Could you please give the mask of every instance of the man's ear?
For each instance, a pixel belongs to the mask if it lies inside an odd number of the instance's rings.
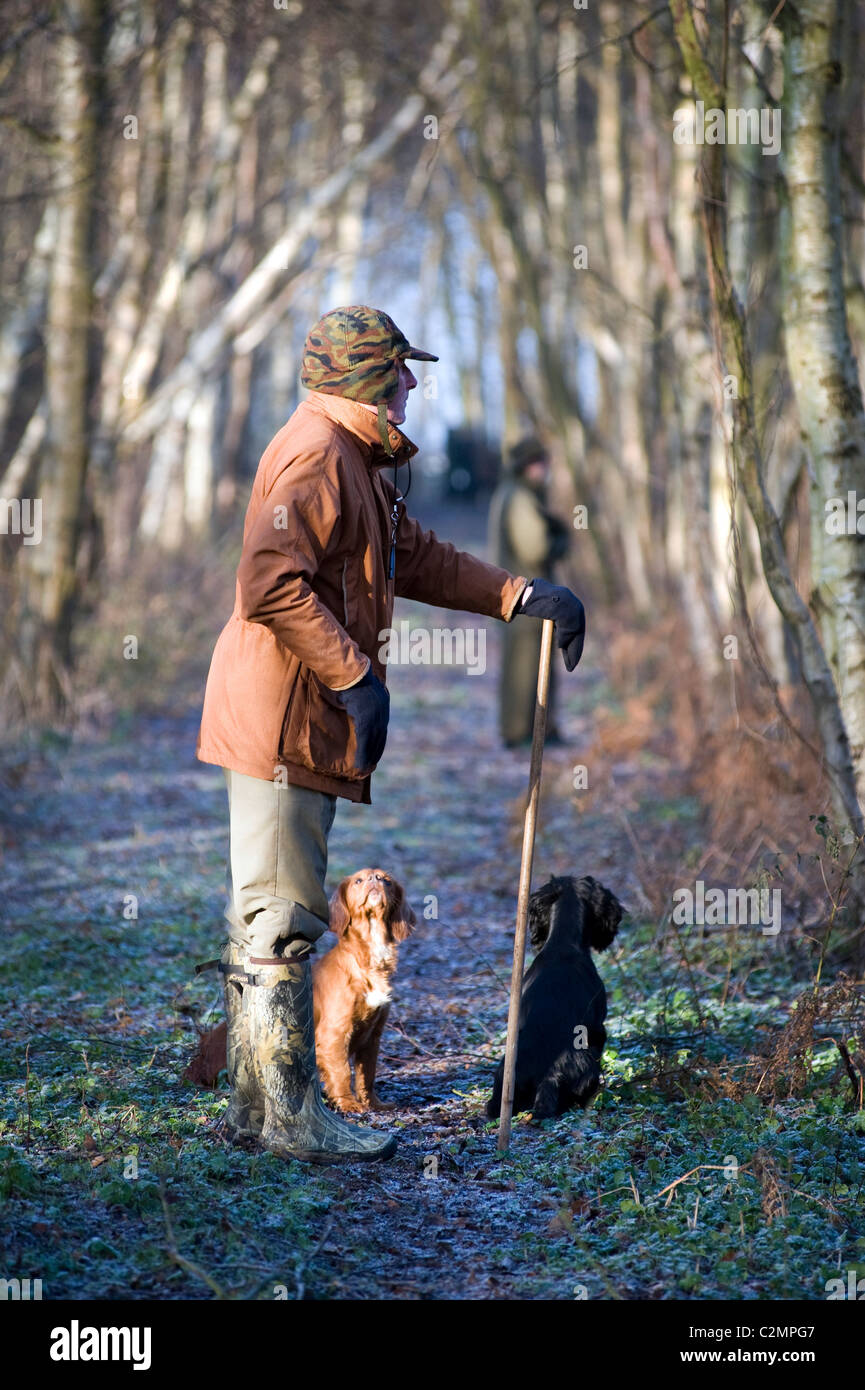
[[[344,937],[347,932],[351,922],[351,915],[347,901],[347,889],[350,881],[348,877],[342,880],[335,891],[331,900],[329,913],[331,930],[339,937]]]

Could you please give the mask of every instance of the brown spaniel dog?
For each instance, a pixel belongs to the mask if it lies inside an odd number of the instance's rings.
[[[365,868],[341,881],[330,903],[330,924],[339,941],[313,968],[316,1055],[323,1089],[334,1105],[343,1112],[378,1111],[396,1108],[381,1101],[375,1092],[375,1077],[380,1041],[390,1007],[391,981],[397,966],[398,943],[408,938],[417,920],[407,902],[402,886],[385,870]],[[355,1095],[351,1090],[350,1062],[355,1067]]]

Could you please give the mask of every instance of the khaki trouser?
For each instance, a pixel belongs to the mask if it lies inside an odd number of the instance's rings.
[[[231,940],[255,956],[271,956],[277,940],[299,935],[313,942],[328,928],[328,902],[324,887],[327,865],[327,839],[335,817],[336,796],[257,778],[223,768],[227,784],[230,822],[230,861],[226,879],[228,898],[225,914],[229,924]]]

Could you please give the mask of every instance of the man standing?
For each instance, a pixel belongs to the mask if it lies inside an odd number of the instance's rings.
[[[310,955],[329,922],[326,893],[327,842],[338,797],[370,803],[370,777],[384,750],[390,708],[378,633],[391,626],[394,595],[510,621],[517,612],[556,619],[556,639],[571,670],[580,658],[585,626],[583,606],[570,591],[513,575],[439,540],[409,517],[396,490],[396,468],[418,451],[397,427],[404,421],[408,394],[417,384],[405,359],[439,360],[411,345],[388,315],[363,305],[326,313],[307,336],[300,379],[311,392],[269,445],[259,464],[247,512],[233,614],[217,641],[207,682],[197,755],[224,768],[229,799],[231,892],[226,912],[231,937],[221,959],[228,1030],[227,1059],[231,1096],[223,1130],[233,1143],[254,1140],[280,1156],[320,1162],[384,1158],[394,1153],[395,1138],[336,1116],[322,1102],[316,1069]]]
[[[493,561],[507,570],[529,572],[551,581],[556,562],[567,553],[569,532],[566,524],[548,511],[545,503],[550,462],[544,446],[536,437],[526,437],[511,449],[509,473],[492,494],[488,523],[489,552]],[[537,624],[517,624],[504,631],[499,687],[499,721],[502,740],[508,748],[530,743],[532,738],[542,631]],[[555,721],[556,673],[551,671],[546,742],[559,742]]]

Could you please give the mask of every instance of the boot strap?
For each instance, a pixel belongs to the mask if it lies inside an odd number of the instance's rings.
[[[205,962],[197,964],[194,968],[195,977],[199,975],[205,971],[214,968],[221,968],[221,961],[219,957]]]
[[[234,964],[218,961],[217,968],[226,979],[240,980],[249,985],[256,985],[260,983],[259,977],[256,974],[245,971],[242,967]]]
[[[268,979],[266,975],[247,971],[240,966],[219,962],[218,969],[226,979],[235,980],[243,983],[248,986],[261,986],[274,983],[273,978]],[[279,967],[284,968],[299,963],[299,958],[286,957],[278,958],[270,958],[248,957],[248,964],[270,967]]]
[[[196,976],[207,970],[215,967],[225,978],[239,981],[251,986],[263,985],[264,981],[258,974],[246,971],[239,965],[223,961],[220,957],[196,965],[194,972]],[[278,957],[248,957],[248,964],[272,967],[280,967],[301,962],[314,952],[314,945],[303,940],[303,948],[295,954]]]
[[[224,962],[217,958],[197,965],[194,972],[196,977],[207,970],[215,967],[227,980],[235,980],[250,986],[255,986],[263,983],[263,979],[257,974],[246,971],[239,965]],[[273,966],[283,966],[291,962],[291,958],[255,958],[249,957],[250,964]]]
[[[253,984],[272,985],[282,980],[296,978],[295,968],[302,963],[304,957],[299,956],[269,957],[250,957],[248,959],[249,964],[267,967],[266,975],[248,977]]]

